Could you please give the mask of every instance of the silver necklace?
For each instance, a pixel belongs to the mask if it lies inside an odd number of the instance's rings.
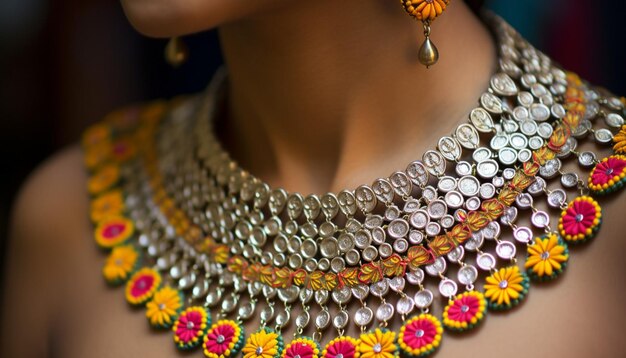
[[[214,116],[222,99],[226,73],[218,72],[204,97],[174,108],[159,122],[150,156],[122,165],[128,212],[138,231],[136,243],[146,251],[145,265],[151,265],[169,286],[187,295],[185,307],[216,313],[214,321],[229,319],[237,326],[259,314],[260,328],[233,350],[260,356],[267,347],[257,346],[260,338],[276,341],[276,356],[294,357],[289,348],[327,343],[326,349],[317,353],[327,356],[339,339],[354,345],[361,352],[401,351],[409,355],[426,355],[439,345],[442,326],[451,330],[467,330],[483,319],[487,309],[506,309],[519,304],[528,292],[529,280],[553,279],[568,262],[567,243],[589,238],[568,232],[568,209],[575,205],[590,205],[600,216],[600,206],[587,194],[602,191],[580,177],[577,170],[565,170],[563,162],[573,158],[582,169],[601,164],[593,151],[577,151],[578,142],[590,137],[599,144],[611,144],[615,131],[624,125],[622,102],[591,87],[553,64],[549,58],[532,47],[501,19],[490,19],[500,54],[498,71],[466,121],[406,168],[349,191],[306,196],[270,186],[238,166],[222,148],[213,131]],[[176,340],[181,348],[202,345],[210,357],[214,324],[201,340],[184,341],[179,325],[188,310],[175,316]],[[281,333],[292,327],[297,338],[283,348]],[[367,336],[349,338],[345,333],[354,324]],[[391,347],[381,341],[368,345],[371,339],[386,339],[393,334]],[[522,270],[517,262],[522,250],[528,253]],[[550,247],[539,253],[540,269],[533,255],[544,244]],[[126,285],[132,289],[141,275],[137,272]],[[573,217],[585,225],[586,211]],[[558,224],[552,219],[554,211],[561,212]],[[401,327],[397,335],[384,327]],[[588,227],[594,234],[600,222]],[[580,195],[568,204],[568,196]]]

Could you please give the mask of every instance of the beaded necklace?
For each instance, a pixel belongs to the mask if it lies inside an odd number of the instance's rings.
[[[84,132],[85,164],[91,173],[88,183],[96,243],[109,253],[102,274],[110,285],[125,285],[126,300],[132,305],[143,306],[151,327],[172,329],[176,346],[183,350],[200,348],[207,357],[283,358],[388,358],[398,355],[414,357],[429,355],[440,345],[444,330],[467,331],[484,320],[489,310],[507,310],[523,302],[532,282],[550,281],[562,273],[569,261],[568,245],[576,245],[594,238],[603,218],[596,198],[620,189],[626,181],[626,127],[624,123],[624,101],[583,83],[575,74],[562,70],[524,40],[505,22],[495,17],[490,20],[500,51],[499,68],[468,119],[405,169],[352,190],[306,196],[271,187],[238,166],[222,148],[213,131],[213,121],[224,96],[225,72],[218,72],[204,96],[183,101],[156,102],[137,109],[119,111]],[[602,145],[613,145],[614,154],[598,161],[593,151],[577,151],[578,143],[590,138]],[[580,168],[591,168],[587,180],[580,177],[577,170],[564,170],[564,161],[573,158]],[[258,330],[244,333],[244,322],[258,318]],[[558,223],[551,222],[551,212],[559,210]],[[354,326],[361,334],[346,334]]]

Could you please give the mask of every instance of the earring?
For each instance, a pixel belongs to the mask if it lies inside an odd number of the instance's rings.
[[[438,50],[432,41],[430,40],[431,24],[446,8],[450,0],[401,0],[403,6],[407,13],[414,18],[422,22],[424,31],[425,40],[421,45],[418,54],[419,61],[428,68],[433,65],[438,61],[439,55]]]
[[[168,42],[165,48],[165,53],[164,53],[166,61],[172,66],[176,68],[182,64],[187,60],[188,56],[188,50],[186,45],[181,41],[179,37],[172,37]]]

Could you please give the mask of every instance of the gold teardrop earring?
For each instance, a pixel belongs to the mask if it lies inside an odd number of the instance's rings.
[[[400,0],[407,13],[414,18],[422,22],[425,38],[419,49],[418,54],[419,62],[428,68],[437,63],[439,56],[438,49],[430,39],[431,27],[432,22],[445,10],[450,0]]]
[[[172,37],[168,42],[165,48],[165,58],[168,63],[172,66],[176,68],[182,64],[187,60],[188,56],[188,49],[184,42],[178,37]]]

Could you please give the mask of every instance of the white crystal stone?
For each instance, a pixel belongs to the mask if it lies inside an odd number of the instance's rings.
[[[479,176],[484,179],[489,179],[494,177],[497,173],[499,169],[499,165],[495,160],[491,159],[486,159],[477,164],[476,170]]]
[[[540,177],[535,177],[535,179],[531,185],[527,188],[527,191],[532,195],[537,195],[542,194],[546,186],[546,183],[544,179]]]
[[[421,231],[415,230],[410,230],[408,238],[410,243],[415,244],[419,244],[423,241],[424,235]]]
[[[407,235],[409,231],[409,226],[408,222],[403,219],[396,219],[390,222],[387,229],[388,234],[393,238],[399,238],[403,237]]]
[[[301,312],[296,318],[296,326],[299,327],[304,327],[309,324],[310,319],[310,315],[308,312],[304,311],[305,312]]]
[[[405,279],[402,277],[394,277],[388,281],[389,286],[393,291],[398,292],[402,292],[405,286]]]
[[[516,170],[512,168],[505,168],[502,172],[502,176],[507,180],[511,180],[516,174]]]
[[[589,151],[585,151],[580,153],[578,158],[579,164],[585,167],[589,167],[594,165],[597,159],[595,153]]]
[[[488,271],[495,267],[496,260],[495,259],[491,254],[487,253],[480,253],[482,254],[478,254],[476,258],[476,262],[479,268],[483,270]]]
[[[481,230],[482,235],[483,234],[484,239],[494,239],[499,237],[500,235],[501,229],[500,224],[496,221],[491,221],[486,227]]]
[[[315,319],[315,324],[318,329],[323,329],[327,327],[330,323],[331,319],[330,314],[327,310],[322,310],[322,311],[318,313]]]
[[[439,288],[439,292],[445,297],[449,297],[454,296],[457,292],[458,288],[457,284],[453,281],[449,279],[445,279],[440,282],[440,283],[438,287]]]
[[[565,191],[561,189],[555,189],[549,193],[547,197],[547,201],[548,205],[555,208],[559,208],[564,204],[566,203],[567,199],[567,195]]]
[[[462,176],[470,174],[472,170],[472,165],[469,163],[465,161],[461,161],[459,162],[458,162],[455,168],[455,171],[458,176]]]
[[[530,194],[526,193],[521,193],[516,197],[515,201],[518,207],[523,208],[523,209],[532,207],[533,203],[533,198]]]
[[[470,113],[470,120],[473,125],[478,131],[487,133],[491,131],[494,126],[493,120],[490,114],[485,109],[481,108],[474,108]]]
[[[464,198],[462,194],[457,191],[449,191],[444,197],[444,199],[448,207],[455,209],[458,208],[462,206],[464,202]]]
[[[414,285],[418,285],[422,283],[424,279],[424,272],[423,270],[418,268],[417,270],[413,271],[408,271],[406,274],[406,278],[408,282]]]
[[[531,217],[531,221],[533,225],[539,228],[544,228],[548,226],[550,221],[549,215],[546,212],[542,211],[537,211],[533,213]]]
[[[351,288],[352,295],[357,299],[359,300],[363,300],[368,296],[369,292],[369,285],[365,285],[361,284],[363,285],[358,285]]]
[[[422,229],[423,228],[427,225],[430,220],[430,216],[426,210],[421,209],[412,213],[409,219],[410,225],[418,229]]]
[[[433,263],[426,266],[425,267],[426,272],[430,275],[433,276],[437,276],[441,274],[445,273],[447,267],[446,260],[442,257],[438,257]]]
[[[341,310],[333,319],[333,326],[337,329],[341,329],[345,328],[349,321],[349,319],[348,312]]]
[[[492,151],[487,148],[483,147],[479,147],[481,148],[477,148],[472,154],[472,158],[478,163],[481,163],[489,159],[493,156]]]
[[[415,304],[418,308],[423,309],[429,307],[433,300],[433,294],[430,290],[426,289],[425,289],[418,291],[415,295],[414,300]]]
[[[477,197],[471,197],[467,199],[465,203],[465,208],[470,211],[474,211],[479,209],[481,204],[481,202],[479,198]]]
[[[372,320],[373,316],[373,311],[368,307],[361,307],[355,312],[354,316],[354,320],[357,325],[361,326],[365,326],[369,324]]]
[[[390,287],[389,286],[389,281],[388,277],[370,285],[370,293],[377,297],[381,297],[386,295],[388,292]]]
[[[577,174],[572,172],[568,173],[566,173],[561,176],[561,180],[560,180],[562,185],[567,188],[573,188],[577,186],[578,185],[578,181],[579,179]]]
[[[451,261],[453,262],[457,262],[463,259],[465,251],[463,246],[459,245],[454,249],[447,254],[447,258]]]
[[[429,222],[426,227],[425,230],[426,234],[429,236],[435,236],[439,234],[441,230],[441,229],[440,225],[436,222]]]
[[[545,139],[549,139],[552,134],[553,130],[552,126],[548,123],[542,123],[540,124],[539,124],[537,129],[537,133],[540,137]]]
[[[517,219],[518,211],[516,207],[512,206],[505,210],[504,214],[500,217],[500,222],[505,225],[510,225],[514,223],[515,223],[516,219]]]
[[[614,113],[608,113],[604,119],[606,124],[611,127],[619,129],[623,124],[624,126],[624,119],[621,115]]]
[[[526,162],[528,162],[532,157],[532,152],[528,149],[521,149],[518,153],[518,160],[523,163]]]
[[[395,311],[394,307],[391,303],[386,303],[379,306],[376,311],[376,318],[378,321],[385,322],[392,318]]]
[[[490,144],[491,149],[496,150],[498,150],[505,147],[509,144],[509,138],[506,134],[502,133],[499,133],[492,137]]]
[[[511,135],[509,140],[511,145],[514,149],[520,150],[526,148],[528,143],[528,140],[526,136],[520,133],[515,133]]]
[[[515,227],[513,234],[515,240],[521,243],[527,243],[531,241],[533,236],[533,234],[530,228],[520,226],[516,228]]]
[[[402,238],[394,241],[393,246],[393,250],[398,253],[404,253],[408,249],[409,245],[408,241]]]
[[[447,214],[439,220],[440,226],[446,229],[451,227],[454,226],[455,222],[454,216]]]
[[[406,315],[412,312],[415,306],[415,302],[414,301],[411,297],[405,296],[400,298],[396,304],[396,308],[399,314],[404,315]]]
[[[468,240],[464,243],[465,249],[471,251],[475,251],[479,249],[482,247],[484,240],[483,234],[479,231],[478,232],[474,232]]]
[[[594,137],[597,142],[604,144],[610,143],[613,139],[613,135],[611,131],[605,128],[597,129],[594,133]]]
[[[427,212],[430,217],[434,219],[438,219],[444,216],[447,212],[447,207],[446,203],[442,200],[437,199],[439,200],[434,200],[430,202],[427,208]]]
[[[458,187],[460,192],[464,195],[469,197],[478,194],[480,186],[479,180],[475,176],[467,175],[460,178],[458,182]]]
[[[516,248],[514,244],[510,242],[506,241],[502,241],[497,244],[496,248],[496,252],[499,257],[505,259],[511,259],[515,256],[516,252]]]
[[[449,176],[445,176],[441,178],[440,178],[438,183],[437,184],[438,189],[442,192],[445,193],[455,189],[457,185],[457,182],[455,178]]]
[[[476,268],[472,265],[466,265],[462,267],[461,267],[457,273],[457,277],[458,281],[462,284],[467,285],[473,284],[476,280],[478,276],[478,272]]]
[[[341,304],[343,304],[349,301],[352,295],[351,291],[350,290],[347,286],[341,287],[343,288],[333,290],[332,294],[331,295],[333,299],[334,302]]]

